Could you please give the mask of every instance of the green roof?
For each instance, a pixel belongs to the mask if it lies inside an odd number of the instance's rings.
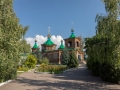
[[[75,38],[76,36],[74,34],[73,32],[69,38]]]
[[[75,38],[76,37],[74,33],[74,29],[72,27],[71,32],[72,32],[70,37],[68,38]]]
[[[49,37],[48,39],[44,44],[48,46],[54,45],[54,44]]]
[[[67,50],[75,50],[75,48],[67,48]]]
[[[63,45],[63,41],[61,41],[61,45],[60,45],[59,49],[64,49],[66,47]]]
[[[36,42],[37,42],[35,39],[35,43],[33,47],[34,48],[39,48]]]

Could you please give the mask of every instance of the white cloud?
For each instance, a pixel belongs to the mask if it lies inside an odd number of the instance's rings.
[[[45,37],[41,35],[36,35],[34,39],[33,37],[26,38],[27,44],[28,42],[31,46],[32,48],[35,42],[35,38],[37,40],[37,44],[40,48],[41,50],[41,44],[42,44],[47,41],[47,36]],[[62,39],[63,41],[63,39],[60,35],[54,36],[56,35],[52,35],[51,38],[51,39],[54,43],[55,45],[56,43],[57,47],[56,49],[60,46],[61,42]],[[63,43],[64,45],[64,40]]]

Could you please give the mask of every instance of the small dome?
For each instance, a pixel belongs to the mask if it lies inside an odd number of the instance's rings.
[[[61,40],[61,44],[59,48],[60,49],[64,49],[65,47],[63,44],[63,40]]]
[[[75,38],[76,37],[74,33],[74,29],[72,27],[71,32],[72,32],[70,37],[68,38]]]
[[[37,44],[37,40],[35,40],[35,43],[33,47],[34,48],[36,49],[39,48]]]
[[[51,37],[49,33],[47,37],[48,37],[47,41],[44,43],[46,46],[50,46],[55,44],[51,41],[50,37]]]

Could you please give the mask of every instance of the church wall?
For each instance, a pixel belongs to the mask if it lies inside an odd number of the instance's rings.
[[[53,63],[60,64],[60,55],[58,54],[60,54],[59,50],[55,50],[57,51],[50,51],[46,52],[46,56],[49,60],[50,63]]]

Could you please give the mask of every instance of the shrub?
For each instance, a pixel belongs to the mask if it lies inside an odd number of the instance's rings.
[[[42,58],[40,61],[41,64],[43,64],[43,63],[47,65],[49,64],[49,62],[48,58],[44,57],[46,58]]]
[[[20,71],[26,71],[24,72],[28,71],[28,68],[26,67],[21,67],[19,66],[17,70]]]
[[[29,55],[26,60],[23,64],[24,65],[28,67],[29,68],[34,68],[37,62],[37,61],[33,55]]]
[[[57,74],[61,73],[68,68],[67,67],[66,65],[47,65],[43,63],[40,67],[38,67],[37,71],[42,72],[49,72],[53,73],[53,71],[56,75]]]

